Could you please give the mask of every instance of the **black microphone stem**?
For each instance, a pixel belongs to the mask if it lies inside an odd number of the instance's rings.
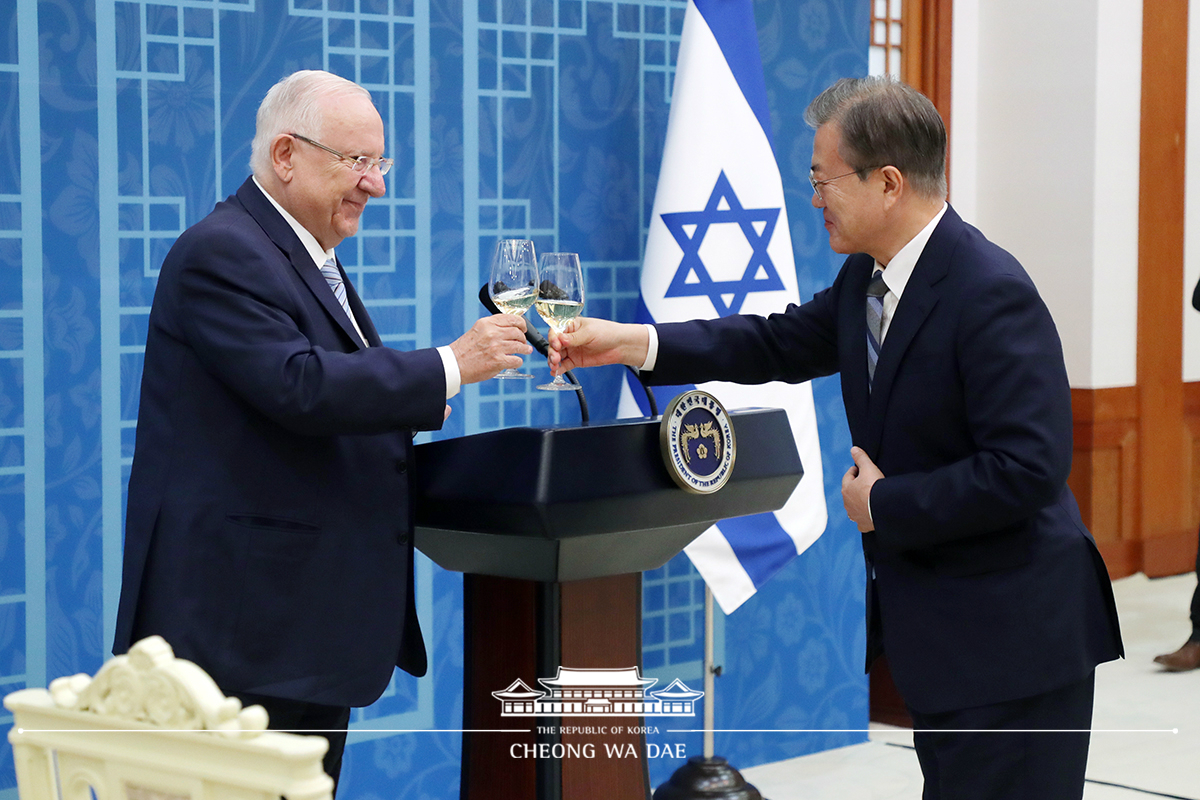
[[[526,325],[525,337],[538,353],[548,358],[549,344],[545,337],[527,320]],[[491,298],[486,282],[481,288],[479,294],[479,301],[492,315],[502,313]],[[586,425],[589,421],[588,406],[582,388],[575,390],[579,403],[582,423]],[[570,370],[563,374],[571,383],[577,386],[582,386]]]

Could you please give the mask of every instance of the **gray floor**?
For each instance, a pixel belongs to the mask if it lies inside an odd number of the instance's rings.
[[[1167,673],[1151,661],[1155,655],[1177,649],[1189,634],[1188,607],[1196,581],[1194,574],[1151,580],[1140,574],[1114,582],[1126,649],[1126,659],[1098,667],[1095,709],[1085,800],[1128,800],[1156,798],[1200,799],[1200,670],[1184,673]],[[741,772],[769,800],[813,800],[820,797],[841,800],[920,800],[922,782],[909,731],[874,725],[867,743],[746,769]]]

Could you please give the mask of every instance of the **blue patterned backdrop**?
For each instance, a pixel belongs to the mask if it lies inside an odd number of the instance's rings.
[[[476,300],[490,243],[501,234],[532,237],[540,247],[578,251],[586,268],[589,314],[631,320],[666,122],[684,3],[671,0],[0,0],[0,358],[0,694],[98,668],[109,652],[118,590],[125,487],[131,456],[147,315],[159,264],[176,236],[245,178],[255,108],[270,84],[297,68],[326,68],[366,85],[381,111],[396,165],[386,195],[368,205],[361,232],[338,250],[387,344],[401,349],[446,344],[482,313]],[[826,535],[717,629],[724,674],[716,683],[717,727],[773,731],[717,735],[717,750],[741,768],[864,740],[862,733],[781,733],[782,729],[862,729],[867,723],[867,688],[863,674],[863,574],[857,534],[840,509],[839,477],[849,464],[849,442],[836,379],[814,384],[831,520]],[[420,681],[399,674],[380,703],[356,713],[342,798],[456,798],[460,739],[456,733],[379,733],[391,729],[453,729],[461,726],[462,634],[461,578],[420,559],[419,604],[431,654],[431,674]],[[807,182],[812,136],[800,117],[808,101],[835,78],[867,71],[867,5],[861,0],[756,0],[755,9],[802,298],[829,284],[841,260],[830,252]],[[645,656],[647,672],[699,685],[701,584],[683,556],[645,577]],[[441,437],[505,426],[576,421],[575,399],[492,381],[464,390]],[[594,419],[613,417],[620,373],[611,367],[583,374]],[[15,798],[11,750],[0,742],[0,800]],[[700,735],[663,733],[658,737],[700,754]],[[664,781],[679,761],[651,764],[652,783]]]

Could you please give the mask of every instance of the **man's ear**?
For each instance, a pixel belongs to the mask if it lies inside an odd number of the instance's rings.
[[[292,161],[295,151],[295,139],[287,134],[278,134],[272,141],[270,147],[270,153],[273,170],[280,181],[286,183],[291,180],[293,173],[293,165]]]
[[[896,167],[890,165],[879,168],[879,172],[882,178],[884,195],[889,205],[896,203],[908,189],[906,180],[902,173]]]

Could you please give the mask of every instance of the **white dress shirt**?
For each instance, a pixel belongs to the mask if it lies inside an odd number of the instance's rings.
[[[944,215],[947,206],[944,202],[941,208],[928,224],[897,252],[886,267],[875,261],[875,271],[882,270],[884,282],[889,289],[883,298],[883,314],[881,320],[880,346],[882,347],[900,299],[918,261],[934,230]]]

